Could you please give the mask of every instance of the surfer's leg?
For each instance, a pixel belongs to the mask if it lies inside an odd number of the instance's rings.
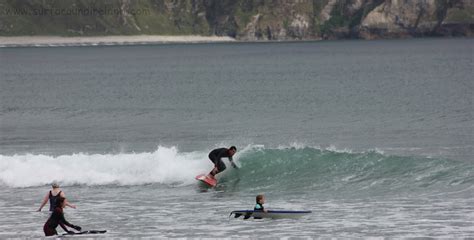
[[[215,165],[215,166],[210,173],[209,172],[210,177],[214,178],[216,174],[217,174],[225,170],[226,168],[226,166],[223,161],[219,159]]]
[[[224,163],[220,158],[219,160],[216,164],[217,169],[217,173],[216,174],[221,172],[225,170],[226,169],[226,165]]]
[[[58,235],[57,231],[54,229],[50,228],[46,226],[44,226],[43,231],[44,229],[45,236],[51,236]]]
[[[214,177],[218,172],[218,170],[216,166],[211,170],[211,172],[209,174],[210,177],[214,178]]]
[[[219,172],[218,169],[217,164],[219,160],[220,159],[218,159],[211,157],[211,156],[210,154],[209,158],[214,165],[214,167],[209,174],[209,176],[213,177]]]

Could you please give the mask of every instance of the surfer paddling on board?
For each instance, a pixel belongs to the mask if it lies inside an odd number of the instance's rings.
[[[225,170],[226,166],[222,160],[222,158],[228,158],[234,168],[238,168],[237,167],[233,161],[232,157],[236,152],[237,150],[235,146],[231,146],[229,149],[225,148],[221,148],[212,150],[209,154],[209,159],[213,162],[215,166],[209,174],[208,176],[215,179],[215,175]]]
[[[254,211],[268,212],[269,211],[265,209],[263,205],[265,202],[265,196],[263,195],[257,195],[256,198],[256,204],[254,208]]]

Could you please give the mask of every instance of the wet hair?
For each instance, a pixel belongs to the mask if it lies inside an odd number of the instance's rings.
[[[265,196],[260,194],[256,196],[256,203],[259,203],[260,200],[264,198],[264,197]]]
[[[52,184],[52,188],[59,188],[59,184],[57,182],[53,182]]]
[[[232,146],[228,149],[231,150],[237,151],[236,147],[234,146]]]

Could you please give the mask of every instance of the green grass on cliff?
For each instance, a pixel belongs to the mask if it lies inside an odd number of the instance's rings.
[[[148,34],[153,35],[218,35],[239,37],[248,34],[246,27],[256,15],[260,13],[260,18],[255,27],[257,38],[268,38],[275,39],[276,34],[285,33],[279,37],[292,38],[332,37],[341,33],[347,35],[348,31],[355,31],[367,15],[387,0],[378,0],[364,1],[359,9],[351,11],[354,1],[350,0],[337,0],[331,12],[329,20],[322,22],[321,13],[330,0],[282,1],[252,0],[207,0],[201,1],[179,0],[135,0],[131,1],[113,0],[104,1],[86,0],[0,0],[0,36],[43,35],[72,36],[134,35]],[[465,24],[474,24],[474,7],[470,4],[453,3],[449,0],[435,0],[437,10],[433,20],[446,23]],[[105,9],[114,10],[112,14],[89,15],[85,14],[66,14],[79,9]],[[309,21],[310,29],[300,29],[296,27],[300,15]],[[50,14],[56,10],[60,10],[59,14]]]
[[[460,23],[473,24],[474,22],[474,7],[468,7],[463,9],[457,8],[453,8],[448,10],[446,17],[443,22],[452,23]]]
[[[6,36],[31,35],[87,36],[106,35],[129,35],[150,34],[173,35],[188,35],[192,34],[209,35],[209,26],[205,14],[205,9],[201,9],[202,14],[191,11],[191,1],[181,1],[172,11],[168,11],[165,1],[148,1],[144,0],[132,1],[124,3],[118,0],[105,1],[79,0],[56,0],[46,1],[38,0],[20,1],[6,0],[0,3],[0,35]],[[83,14],[87,11],[91,12],[92,8],[105,12],[93,15]]]

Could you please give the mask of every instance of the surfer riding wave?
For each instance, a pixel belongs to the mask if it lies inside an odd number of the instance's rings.
[[[211,171],[209,174],[210,177],[214,178],[216,174],[220,173],[226,169],[226,165],[225,164],[222,160],[222,158],[228,158],[234,168],[238,168],[237,167],[233,161],[232,157],[236,152],[237,150],[235,146],[231,146],[229,149],[225,148],[220,148],[212,150],[209,154],[209,159],[213,162],[215,166]]]

